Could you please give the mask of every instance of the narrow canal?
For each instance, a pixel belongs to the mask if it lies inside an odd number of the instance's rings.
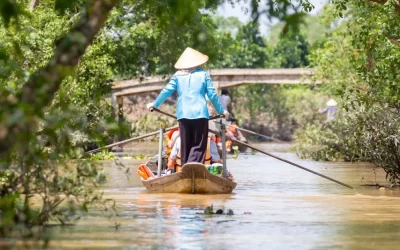
[[[358,193],[282,162],[260,154],[250,155],[239,155],[238,159],[228,159],[228,168],[233,174],[238,184],[233,193],[228,195],[198,195],[154,194],[146,192],[135,172],[140,161],[123,161],[131,169],[128,177],[112,163],[103,164],[109,175],[109,182],[104,188],[105,197],[115,199],[118,207],[117,215],[112,216],[111,212],[93,210],[79,220],[75,226],[54,228],[51,245],[55,249],[245,249],[398,249],[400,244],[400,192],[395,190],[381,189],[359,186],[376,180],[379,184],[385,184],[385,173],[381,170],[373,170],[373,166],[365,163],[346,163],[342,162],[326,163],[299,159],[294,153],[286,152],[276,145],[259,144],[258,146],[282,157],[356,187]],[[203,215],[203,209],[212,204],[215,209],[232,209],[235,215]]]

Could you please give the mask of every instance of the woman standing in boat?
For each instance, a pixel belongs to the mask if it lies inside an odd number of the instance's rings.
[[[177,119],[179,123],[179,127],[181,142],[180,148],[181,150],[181,162],[182,166],[188,162],[196,162],[203,163],[205,159],[205,153],[207,145],[208,129],[208,122],[209,114],[207,109],[206,94],[216,110],[218,114],[222,114],[227,118],[229,115],[228,111],[224,110],[209,75],[201,66],[208,61],[208,56],[190,48],[186,49],[175,64],[175,68],[178,70],[172,77],[153,103],[146,104],[148,109],[157,108],[176,90],[178,94],[177,111]]]

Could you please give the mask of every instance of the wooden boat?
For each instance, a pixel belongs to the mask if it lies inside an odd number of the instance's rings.
[[[153,192],[174,193],[203,194],[216,194],[231,193],[237,184],[236,182],[216,176],[208,172],[205,166],[200,163],[187,163],[182,167],[181,172],[145,180],[141,180],[146,189]]]

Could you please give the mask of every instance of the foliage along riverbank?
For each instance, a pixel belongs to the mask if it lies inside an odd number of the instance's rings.
[[[301,156],[319,160],[333,160],[341,157],[349,161],[368,161],[385,170],[388,178],[393,183],[400,183],[400,53],[399,4],[392,2],[384,4],[368,2],[353,2],[344,14],[347,18],[331,33],[329,38],[320,49],[316,50],[312,58],[312,64],[317,70],[317,78],[325,82],[327,91],[340,97],[340,105],[341,111],[340,118],[326,126],[315,125],[306,127],[298,131],[297,138],[297,150]]]

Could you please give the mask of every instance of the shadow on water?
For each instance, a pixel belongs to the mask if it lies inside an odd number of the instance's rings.
[[[53,249],[185,249],[397,249],[400,242],[400,193],[396,190],[383,190],[359,186],[369,180],[385,184],[385,173],[381,170],[376,170],[376,177],[371,165],[363,163],[346,163],[342,162],[326,163],[298,159],[295,154],[282,150],[277,155],[311,169],[356,187],[359,194],[329,181],[266,156],[255,154],[239,155],[238,159],[228,159],[228,166],[239,184],[231,195],[204,195],[156,194],[145,191],[136,172],[136,168],[142,161],[124,161],[125,165],[131,169],[128,177],[112,163],[103,164],[109,176],[109,182],[104,188],[105,197],[117,200],[118,214],[108,217],[103,211],[93,210],[86,215],[73,227],[60,227],[52,229],[54,240],[50,243]],[[203,215],[203,209],[212,204],[215,209],[233,209],[235,215]],[[271,150],[271,145],[257,145]]]

